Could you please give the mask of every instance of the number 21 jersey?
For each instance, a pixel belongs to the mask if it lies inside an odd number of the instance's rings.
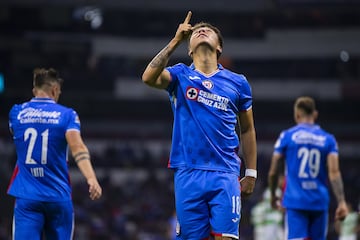
[[[13,106],[9,114],[9,126],[16,146],[17,162],[8,189],[8,194],[17,197],[34,200],[45,201],[65,201],[71,199],[71,189],[68,171],[68,147],[65,135],[67,131],[80,131],[80,122],[77,113],[70,108],[65,107],[48,98],[34,98],[27,102]]]

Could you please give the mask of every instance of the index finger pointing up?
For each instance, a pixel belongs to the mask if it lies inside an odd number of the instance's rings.
[[[188,24],[190,21],[192,14],[192,12],[190,11],[188,11],[187,15],[183,23],[186,24]]]

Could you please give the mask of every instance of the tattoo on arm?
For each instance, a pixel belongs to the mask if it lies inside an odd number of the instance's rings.
[[[155,68],[161,67],[165,67],[168,61],[171,50],[170,51],[169,46],[167,46],[159,52],[153,59],[150,63],[150,67]]]
[[[90,160],[90,156],[89,152],[80,152],[78,153],[73,156],[75,160],[76,164],[77,163],[83,160]]]
[[[337,202],[343,201],[345,199],[344,194],[344,189],[342,179],[339,177],[332,180],[331,181],[332,188],[335,196],[337,200]]]

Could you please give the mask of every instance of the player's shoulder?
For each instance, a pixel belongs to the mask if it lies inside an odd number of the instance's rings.
[[[64,114],[73,115],[77,115],[77,113],[73,108],[57,103],[54,106],[54,107],[56,110],[57,111],[62,112]]]
[[[223,68],[221,72],[222,72],[222,75],[226,77],[229,81],[227,82],[231,82],[231,83],[236,85],[240,88],[251,89],[250,84],[247,79],[245,75],[240,73],[234,72],[228,69]]]
[[[238,80],[243,81],[249,82],[248,81],[245,75],[244,74],[235,72],[229,69],[223,68],[222,70],[225,74],[230,75]]]
[[[224,74],[231,75],[234,77],[244,80],[248,81],[247,80],[247,79],[244,74],[237,72],[234,71],[228,68],[223,67],[221,64],[218,64],[218,67]]]
[[[171,66],[169,66],[165,69],[175,69],[179,70],[180,69],[190,69],[190,66],[187,65],[183,63],[177,63]]]
[[[296,125],[292,126],[291,126],[282,130],[280,134],[281,135],[289,135],[299,130],[298,126]]]
[[[24,102],[22,103],[17,103],[12,106],[10,110],[10,114],[12,114],[12,113],[20,111],[25,108],[29,107],[29,102]]]

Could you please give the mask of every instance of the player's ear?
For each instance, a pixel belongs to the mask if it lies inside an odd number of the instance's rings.
[[[218,45],[216,49],[218,57],[222,54],[222,47]]]
[[[190,48],[188,51],[188,55],[192,58],[193,52]]]
[[[315,121],[318,117],[318,111],[316,109],[313,113],[314,119]]]
[[[54,84],[51,88],[51,94],[53,98],[56,98],[58,94],[59,86],[56,84]]]
[[[222,47],[218,45],[216,49],[219,55],[222,53]]]

